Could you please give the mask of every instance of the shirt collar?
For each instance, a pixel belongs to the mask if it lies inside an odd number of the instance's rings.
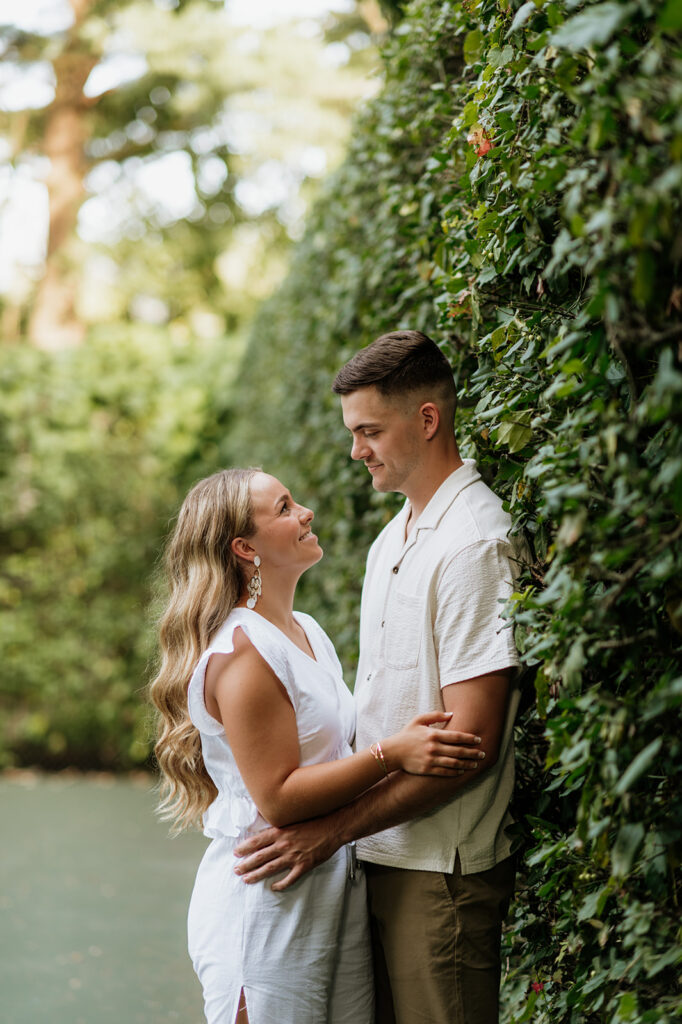
[[[463,464],[446,478],[433,495],[414,526],[414,531],[425,529],[436,529],[444,515],[461,492],[473,483],[481,478],[474,459],[464,459]],[[408,500],[404,507],[406,520],[409,513],[410,504]]]

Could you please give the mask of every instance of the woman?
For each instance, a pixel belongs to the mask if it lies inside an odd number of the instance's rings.
[[[355,709],[332,644],[313,618],[293,610],[294,592],[300,575],[323,556],[311,524],[313,512],[296,503],[280,482],[260,469],[220,471],[195,486],[184,501],[166,557],[171,596],[161,623],[162,664],[150,692],[160,715],[156,751],[166,790],[161,806],[164,817],[175,819],[177,830],[203,820],[205,834],[212,839],[198,872],[189,912],[189,951],[203,987],[208,1024],[371,1024],[373,999],[363,877],[346,847],[283,893],[264,884],[246,885],[235,875],[233,849],[246,832],[321,815],[352,800],[395,769],[446,776],[473,766],[475,737],[430,727],[449,718],[443,711],[421,716],[395,736],[377,739],[370,749],[352,753]]]

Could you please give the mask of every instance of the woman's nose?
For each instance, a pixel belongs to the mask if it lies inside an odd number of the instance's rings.
[[[301,506],[300,518],[303,523],[306,524],[312,521],[314,517],[314,513],[311,509]]]

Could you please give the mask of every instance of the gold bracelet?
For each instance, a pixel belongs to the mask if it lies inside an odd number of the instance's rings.
[[[385,776],[388,776],[389,772],[387,767],[385,757],[380,742],[378,741],[370,745],[369,749],[372,755],[382,768]]]

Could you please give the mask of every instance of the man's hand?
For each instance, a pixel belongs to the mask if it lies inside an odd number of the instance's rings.
[[[270,827],[243,841],[235,849],[235,855],[243,859],[235,870],[247,884],[255,883],[287,870],[287,875],[270,886],[274,892],[287,889],[307,872],[329,858],[342,844],[332,828],[327,818],[319,818],[281,828]]]

